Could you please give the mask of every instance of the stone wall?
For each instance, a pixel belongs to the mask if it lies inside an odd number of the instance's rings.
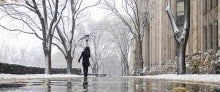
[[[9,74],[44,74],[45,68],[33,67],[29,67],[20,65],[12,64],[0,63],[0,73]],[[53,68],[51,72],[53,73],[51,74],[66,74],[66,69],[58,68]],[[72,74],[79,74],[81,73],[81,69],[75,68],[72,69]]]

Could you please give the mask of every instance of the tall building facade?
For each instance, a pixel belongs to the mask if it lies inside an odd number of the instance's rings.
[[[145,0],[147,4],[148,1],[152,1],[155,7],[152,7],[153,11],[152,9],[151,14],[155,15],[152,18],[150,22],[150,26],[149,30],[146,30],[145,33],[143,45],[144,63],[145,70],[143,70],[149,73],[158,74],[158,70],[160,69],[162,64],[170,60],[174,60],[176,56],[178,51],[177,50],[177,43],[176,43],[171,25],[167,15],[165,11],[167,0]],[[219,28],[220,24],[219,25],[220,19],[220,9],[219,0],[190,0],[191,4],[190,19],[191,17],[190,24],[190,30],[189,39],[187,45],[186,55],[192,56],[194,54],[199,53],[203,53],[211,49],[212,49],[220,54],[220,31],[219,33],[220,27]],[[180,30],[182,30],[182,28],[184,20],[184,0],[171,0],[171,8],[173,15]],[[132,60],[135,60],[135,56],[134,56],[131,51],[131,57],[133,57],[130,62],[135,62]],[[132,67],[131,71],[135,71],[138,67]],[[132,47],[136,47],[134,43]]]
[[[156,3],[153,3],[156,7],[151,8],[154,9],[151,14],[155,15],[152,18],[150,22],[150,29],[148,33],[147,31],[145,36],[147,36],[144,40],[145,44],[142,46],[150,50],[147,53],[146,51],[148,50],[144,50],[145,53],[144,58],[145,64],[144,64],[148,72],[153,73],[157,73],[158,69],[160,69],[163,62],[165,62],[171,59],[174,59],[176,55],[176,42],[173,36],[173,33],[172,28],[170,25],[170,24],[169,20],[165,11],[166,5],[166,1],[168,0],[151,0],[155,2]],[[171,7],[173,8],[172,11],[176,11],[176,5],[172,4],[176,2],[177,1],[173,0],[171,1],[172,5]],[[146,44],[147,43],[149,44]],[[147,56],[149,57],[146,57]]]

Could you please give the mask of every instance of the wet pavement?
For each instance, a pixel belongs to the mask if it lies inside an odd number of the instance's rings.
[[[49,79],[42,80],[44,79],[38,80],[20,80],[8,82],[4,82],[0,81],[0,92],[220,92],[220,85],[210,84],[201,84],[183,83],[179,83],[175,81],[165,81],[155,80],[141,79],[133,78],[113,77],[89,77],[87,78],[77,78],[59,79],[47,80]]]

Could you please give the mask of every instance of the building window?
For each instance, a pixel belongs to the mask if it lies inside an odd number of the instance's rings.
[[[207,51],[207,26],[204,26],[203,29],[203,38],[202,36],[203,40],[203,52]]]
[[[215,33],[216,37],[216,51],[220,50],[219,49],[219,44],[218,46],[219,43],[218,32],[219,34],[218,29],[218,22],[217,22],[215,27],[216,29],[216,35]]]
[[[203,0],[203,14],[206,14],[207,12],[207,0]]]
[[[218,5],[218,0],[211,0],[212,2],[212,8],[216,8]]]
[[[177,17],[176,22],[178,26],[179,26],[183,25],[184,21],[184,1],[182,0],[178,0],[176,1],[177,5],[177,12],[176,13]]]
[[[218,24],[219,23],[215,22],[212,27],[212,31],[213,31],[212,35],[213,39],[212,37],[213,41],[212,39],[213,46],[212,44],[213,47],[211,48],[216,51],[217,51],[218,43]]]
[[[212,1],[214,0],[208,0],[207,3],[208,5],[207,6],[209,12],[212,8]]]
[[[208,40],[209,44],[208,42],[209,45],[209,48],[207,49],[213,49],[213,39],[214,41],[213,36],[213,26],[211,25],[209,25],[209,34],[208,32],[209,36],[208,34],[209,39],[208,37],[209,41]]]
[[[207,50],[213,49],[211,50],[217,51],[218,43],[218,25],[217,24],[219,23],[214,23],[210,25],[209,26],[209,30],[207,32]]]
[[[207,32],[206,37],[206,51],[212,49],[213,49],[213,34],[212,25],[208,25],[207,27],[206,34]]]

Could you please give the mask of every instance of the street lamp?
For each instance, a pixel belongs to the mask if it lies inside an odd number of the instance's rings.
[[[86,44],[87,48],[88,46],[89,35],[85,35]]]

